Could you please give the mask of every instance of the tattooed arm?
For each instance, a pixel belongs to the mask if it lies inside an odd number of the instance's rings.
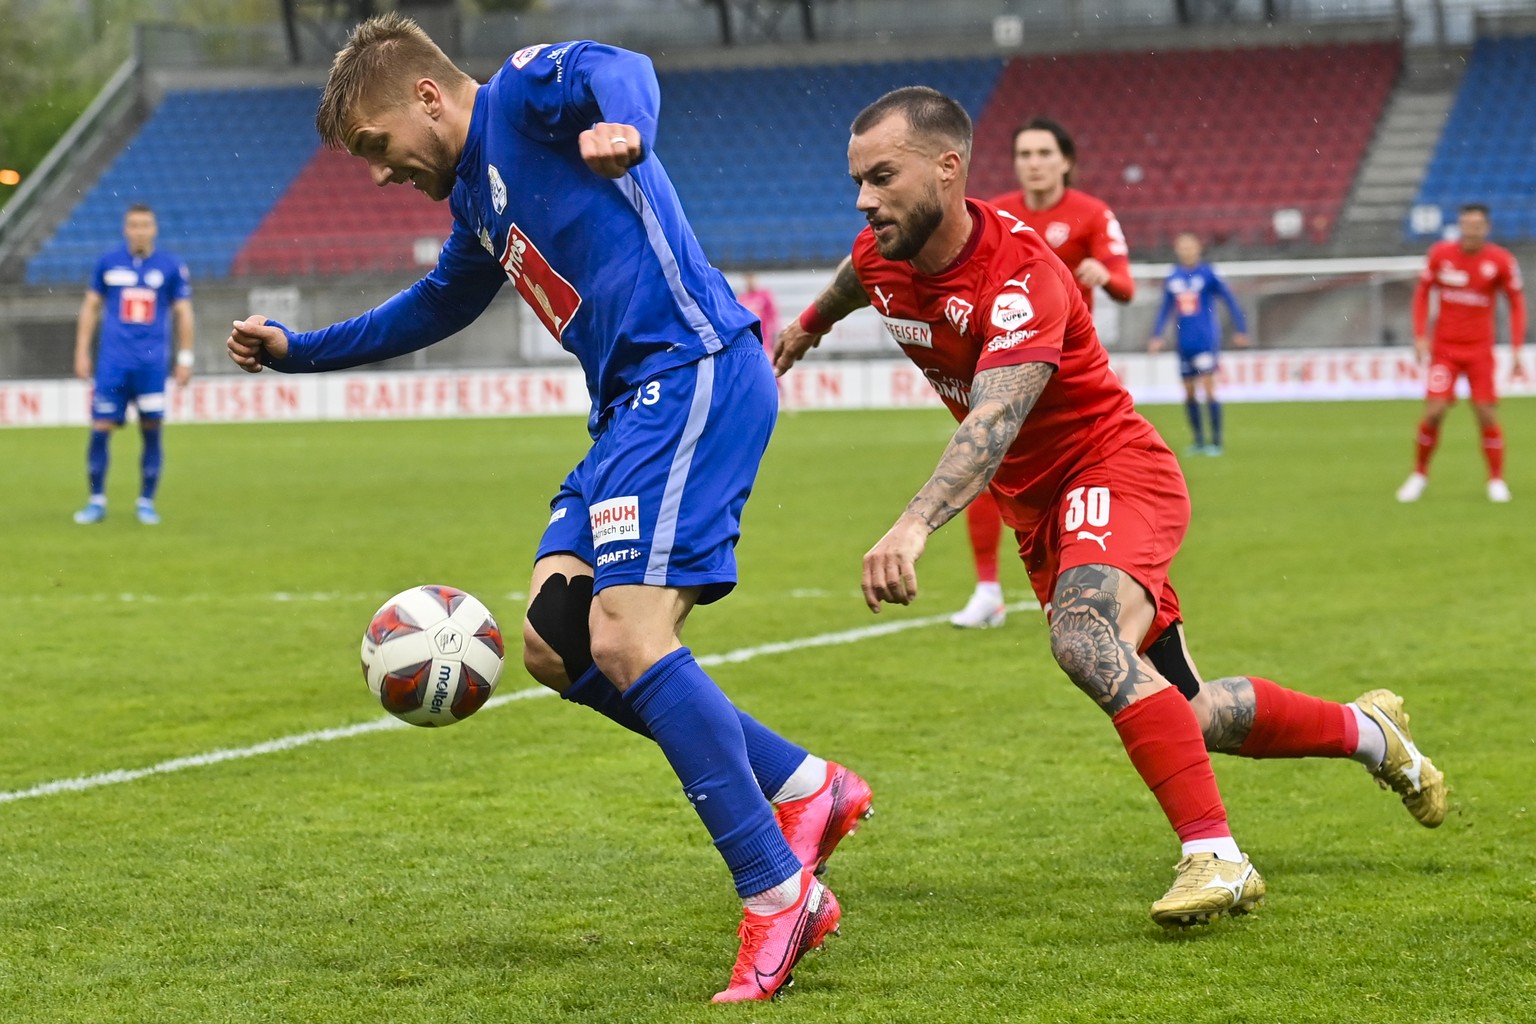
[[[791,320],[777,335],[774,351],[774,369],[781,376],[814,347],[834,324],[857,310],[870,305],[870,300],[858,278],[850,256],[845,257],[837,269],[834,278],[818,295],[810,308],[799,318]]]
[[[927,537],[975,499],[988,484],[1055,369],[1050,363],[1034,362],[985,370],[977,374],[972,382],[970,411],[949,442],[931,478],[911,501],[893,527],[864,558],[863,591],[867,605],[877,613],[881,602],[908,604],[917,596],[915,564],[925,549]]]

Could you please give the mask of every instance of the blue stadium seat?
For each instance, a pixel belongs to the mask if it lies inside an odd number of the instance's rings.
[[[1439,206],[1446,221],[1454,220],[1456,208],[1467,201],[1489,203],[1496,237],[1505,241],[1536,239],[1536,147],[1529,141],[1536,133],[1536,36],[1481,39],[1477,43],[1415,203]],[[1410,223],[1405,226],[1405,238],[1423,240]]]
[[[161,244],[187,261],[194,279],[226,277],[236,252],[319,145],[312,124],[319,91],[311,86],[246,90],[173,91],[168,94],[139,131],[26,268],[28,284],[84,283],[99,255],[120,242],[124,208],[136,201],[148,202],[157,212]]]

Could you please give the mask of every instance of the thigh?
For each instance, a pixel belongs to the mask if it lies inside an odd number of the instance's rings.
[[[617,584],[699,589],[699,603],[708,603],[729,593],[738,578],[734,549],[740,534],[741,517],[777,415],[777,388],[760,345],[737,345],[688,366],[666,371],[645,382],[610,418],[607,428],[564,490],[584,509],[597,593]]]
[[[99,366],[94,379],[91,403],[91,414],[93,421],[111,423],[120,427],[125,421],[127,408],[134,395],[128,371],[122,368],[110,366]]]
[[[1058,580],[1066,571],[1081,566],[1107,566],[1121,571],[1143,589],[1153,611],[1134,640],[1139,649],[1180,618],[1178,597],[1169,579],[1170,566],[1188,529],[1190,510],[1188,492],[1176,458],[1166,446],[1155,440],[1124,447],[1101,462],[1072,475],[1059,496],[1053,513],[1025,542],[1021,552],[1037,596],[1054,606]]]
[[[1464,371],[1462,361],[1455,353],[1436,348],[1432,352],[1426,378],[1426,398],[1431,401],[1452,404],[1455,400],[1455,387],[1457,379]]]
[[[164,417],[165,409],[165,387],[166,377],[163,367],[140,367],[129,373],[129,385],[132,399],[138,410],[141,422],[148,420],[157,422]]]
[[[1495,380],[1495,355],[1491,345],[1468,356],[1464,363],[1464,371],[1468,380],[1471,398],[1474,403],[1485,407],[1497,405],[1497,396]]]

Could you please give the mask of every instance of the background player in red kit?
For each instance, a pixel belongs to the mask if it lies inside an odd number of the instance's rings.
[[[1399,793],[1415,819],[1432,828],[1444,818],[1446,789],[1440,772],[1413,746],[1400,697],[1385,690],[1370,691],[1349,705],[1324,701],[1251,676],[1202,682],[1184,644],[1178,601],[1167,574],[1189,522],[1189,500],[1178,462],[1114,377],[1074,277],[1037,234],[1015,217],[964,196],[971,122],[959,103],[929,88],[910,87],[885,95],[853,121],[849,169],[859,188],[858,207],[870,222],[832,282],[778,340],[775,368],[784,373],[839,319],[878,296],[876,310],[907,355],[924,373],[960,424],[928,482],[864,559],[862,591],[873,612],[884,602],[908,604],[917,596],[916,566],[929,536],[990,485],[1020,542],[1020,553],[1038,597],[1049,602],[1052,654],[1065,673],[1110,716],[1132,761],[1183,843],[1174,884],[1150,911],[1165,927],[1200,923],[1223,913],[1247,911],[1264,897],[1265,884],[1233,839],[1212,769],[1209,749],[1253,757],[1350,756]]]
[[[1504,443],[1496,413],[1497,397],[1494,381],[1495,296],[1502,291],[1509,302],[1513,361],[1512,380],[1526,379],[1519,355],[1525,337],[1526,313],[1519,267],[1511,252],[1487,240],[1491,223],[1487,206],[1475,203],[1462,206],[1458,217],[1460,240],[1436,242],[1430,249],[1413,298],[1414,345],[1420,362],[1429,361],[1424,416],[1419,426],[1415,470],[1395,494],[1399,502],[1416,502],[1425,490],[1430,460],[1437,445],[1442,421],[1453,400],[1457,377],[1467,376],[1488,470],[1487,496],[1492,502],[1509,502],[1511,494],[1503,478]],[[1426,336],[1431,289],[1439,289],[1440,306],[1431,343]]]
[[[1105,202],[1069,186],[1076,159],[1075,142],[1063,126],[1048,118],[1035,116],[1017,128],[1012,139],[1013,167],[1021,188],[995,197],[989,201],[1035,229],[1072,273],[1091,314],[1095,290],[1102,287],[1115,302],[1129,303],[1135,293],[1125,237],[1118,220]],[[953,625],[967,629],[1001,626],[1007,617],[997,563],[1003,524],[996,500],[985,490],[967,508],[967,524],[978,584],[966,606],[949,619]]]

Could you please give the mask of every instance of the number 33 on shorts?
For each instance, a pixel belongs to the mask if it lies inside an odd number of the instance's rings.
[[[1075,540],[1091,540],[1097,543],[1101,549],[1107,550],[1106,543],[1113,531],[1101,529],[1109,524],[1111,509],[1111,496],[1108,487],[1077,487],[1067,493],[1062,528],[1068,534],[1076,533]],[[1086,527],[1102,530],[1101,534],[1096,533]]]

